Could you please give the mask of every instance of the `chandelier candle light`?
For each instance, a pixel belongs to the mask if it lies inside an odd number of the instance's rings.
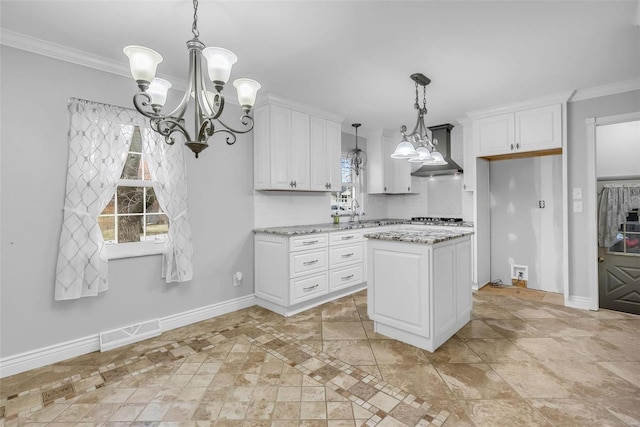
[[[426,102],[426,87],[432,80],[420,73],[416,73],[409,76],[415,83],[415,100],[414,107],[417,111],[417,121],[415,127],[408,136],[405,124],[401,128],[402,140],[397,146],[391,157],[395,159],[406,159],[412,163],[420,163],[424,165],[445,165],[447,163],[441,153],[436,150],[437,143],[437,139],[431,140],[427,133],[427,128],[424,122],[424,117],[427,113]],[[423,87],[423,102],[422,107],[419,105],[418,90],[419,85]],[[416,143],[417,148],[413,147]]]
[[[359,123],[355,123],[351,125],[355,128],[355,148],[351,150],[347,153],[347,157],[349,161],[351,171],[358,177],[363,170],[366,163],[367,158],[366,154],[362,149],[358,148],[358,128],[362,125]]]
[[[208,147],[207,139],[217,133],[227,133],[226,141],[229,146],[236,142],[236,135],[250,132],[253,128],[253,119],[249,114],[255,102],[257,91],[262,87],[257,81],[245,78],[236,79],[232,84],[236,87],[239,103],[243,111],[240,120],[245,129],[238,130],[228,126],[219,119],[225,104],[225,98],[221,93],[230,76],[232,66],[237,60],[237,56],[227,49],[216,47],[206,47],[199,39],[199,32],[197,26],[197,18],[198,0],[193,0],[194,11],[192,28],[193,38],[186,43],[189,53],[189,78],[185,92],[179,105],[171,112],[165,115],[161,114],[171,83],[166,80],[155,77],[157,65],[163,61],[162,56],[154,50],[140,46],[127,46],[122,50],[129,57],[131,73],[141,91],[133,96],[133,104],[139,112],[150,119],[152,129],[164,137],[167,144],[171,145],[175,143],[174,134],[178,133],[185,138],[185,144],[198,156],[201,151]],[[193,138],[185,126],[183,116],[193,97],[194,103],[194,128],[196,139]],[[207,61],[209,78],[214,86],[215,92],[207,91],[202,71],[202,55]],[[215,121],[222,127],[215,129]]]

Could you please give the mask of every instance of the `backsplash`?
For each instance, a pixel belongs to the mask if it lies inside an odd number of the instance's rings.
[[[327,223],[332,222],[330,204],[331,200],[330,193],[274,191],[254,191],[254,208],[255,228],[301,225],[320,223]]]

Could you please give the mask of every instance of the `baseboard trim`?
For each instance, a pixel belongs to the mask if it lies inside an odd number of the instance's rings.
[[[596,299],[586,297],[574,296],[565,296],[564,306],[575,308],[594,311],[598,310],[598,300]]]
[[[99,333],[92,335],[17,354],[0,359],[0,378],[6,377],[89,353],[100,350],[100,337]],[[255,294],[245,296],[160,318],[160,324],[162,332],[188,325],[235,311],[256,305]]]

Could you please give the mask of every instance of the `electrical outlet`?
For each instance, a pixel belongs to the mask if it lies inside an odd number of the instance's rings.
[[[573,189],[573,199],[576,200],[581,200],[582,198],[582,188],[578,187],[574,188]]]
[[[545,208],[545,202],[544,200],[540,200],[539,203],[539,208]]]

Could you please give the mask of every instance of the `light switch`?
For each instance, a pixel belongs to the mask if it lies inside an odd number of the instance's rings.
[[[573,212],[576,213],[582,213],[583,211],[583,202],[581,201],[573,201]]]
[[[573,199],[576,200],[581,200],[582,198],[582,188],[580,187],[575,187],[577,188],[573,188]]]

